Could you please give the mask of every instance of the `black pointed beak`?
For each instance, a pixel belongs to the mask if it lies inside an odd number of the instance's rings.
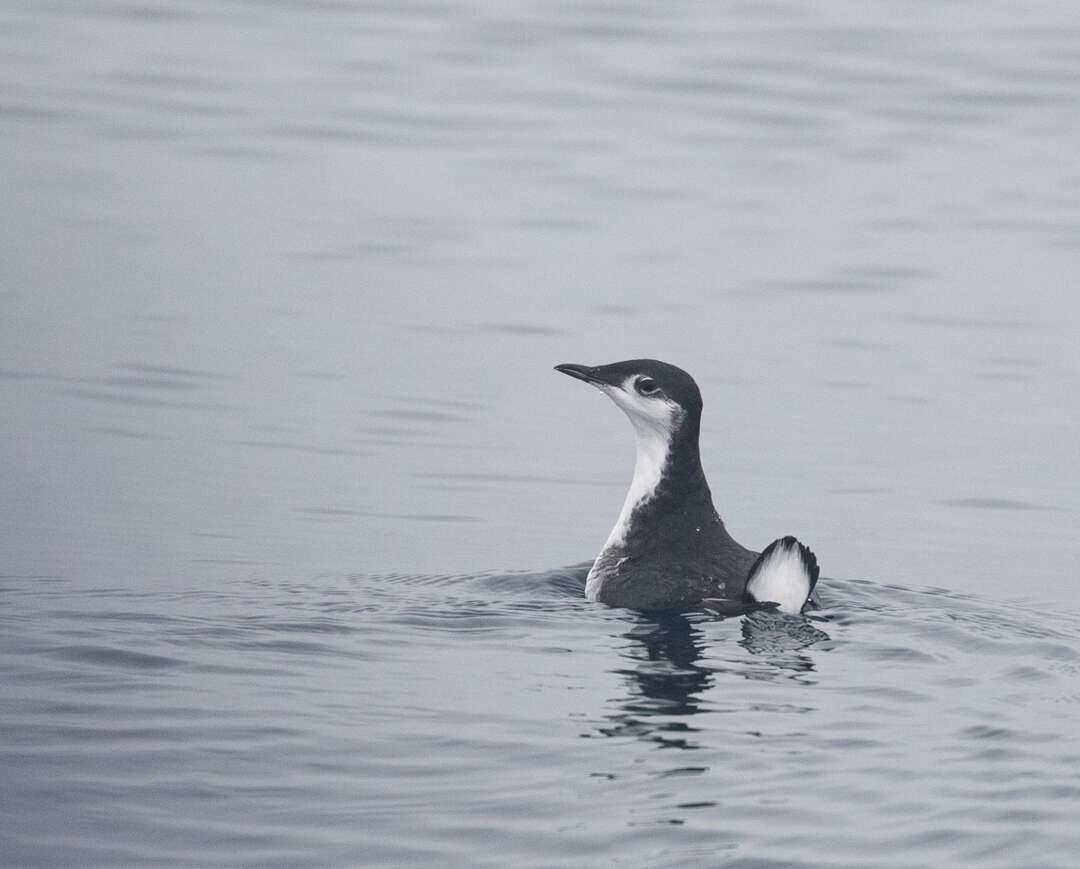
[[[603,382],[596,376],[597,368],[593,367],[576,364],[559,364],[554,367],[555,370],[568,375],[574,378],[593,384]]]

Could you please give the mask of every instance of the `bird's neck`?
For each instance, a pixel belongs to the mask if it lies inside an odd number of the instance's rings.
[[[698,446],[698,420],[684,419],[672,430],[635,423],[636,441],[636,455],[634,475],[618,519],[605,546],[624,546],[630,537],[652,522],[650,515],[670,517],[674,514],[684,517],[687,524],[698,523],[715,515],[710,492],[701,464]]]

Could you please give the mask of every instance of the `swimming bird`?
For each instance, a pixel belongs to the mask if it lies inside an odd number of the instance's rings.
[[[618,519],[587,576],[585,594],[589,600],[636,609],[690,609],[704,607],[726,616],[767,608],[798,614],[807,604],[819,576],[815,555],[793,537],[780,538],[759,554],[735,542],[715,509],[700,460],[699,437],[702,399],[694,378],[676,366],[650,359],[637,359],[598,366],[559,364],[554,369],[598,388],[628,415],[636,434],[636,458],[633,478]]]

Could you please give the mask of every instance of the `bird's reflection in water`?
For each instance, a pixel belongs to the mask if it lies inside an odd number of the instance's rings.
[[[611,725],[599,728],[605,736],[635,736],[653,741],[665,747],[689,749],[697,748],[690,735],[698,731],[683,719],[699,712],[700,695],[714,682],[712,672],[699,664],[704,646],[704,631],[682,614],[675,612],[658,612],[638,615],[639,622],[622,636],[629,642],[620,653],[633,666],[617,668],[616,672],[626,677],[630,689],[628,697],[619,701],[618,710],[608,716]]]
[[[694,736],[700,729],[692,725],[692,716],[704,710],[703,696],[719,676],[735,675],[749,680],[796,679],[803,681],[814,669],[813,659],[807,651],[810,646],[830,638],[802,616],[785,616],[772,613],[755,613],[742,618],[740,646],[754,657],[748,660],[744,654],[726,656],[719,662],[714,654],[704,662],[705,644],[723,641],[706,638],[704,627],[713,620],[700,614],[685,615],[675,612],[638,613],[638,622],[622,636],[629,641],[620,653],[632,666],[622,666],[615,671],[625,677],[630,692],[618,702],[617,710],[606,717],[610,723],[598,729],[604,736],[636,736],[667,748],[698,749]]]
[[[778,676],[788,675],[784,672],[811,672],[814,668],[811,657],[803,651],[813,645],[830,639],[829,635],[815,626],[802,615],[787,615],[769,612],[757,612],[744,617],[741,628],[743,638],[738,643],[752,654],[759,656],[770,664]]]

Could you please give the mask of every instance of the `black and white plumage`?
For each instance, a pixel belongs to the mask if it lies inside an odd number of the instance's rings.
[[[771,543],[754,562],[749,571],[743,595],[740,600],[707,598],[702,601],[705,608],[722,615],[735,615],[760,610],[773,610],[787,614],[801,613],[812,595],[819,577],[819,567],[814,553],[793,536],[786,536]]]
[[[715,509],[701,464],[698,444],[702,401],[696,382],[684,370],[656,360],[640,359],[599,366],[560,364],[555,369],[599,388],[627,414],[635,430],[637,450],[633,480],[617,521],[586,580],[586,598],[611,605],[638,609],[699,608],[709,599],[711,609],[726,615],[768,608],[799,612],[805,604],[817,578],[816,559],[792,537],[776,541],[761,555],[738,544],[729,534]],[[785,540],[792,540],[813,562],[812,581],[806,567],[806,579],[798,580]],[[747,582],[760,593],[783,597],[780,601],[754,596]],[[807,590],[801,601],[796,601],[803,586]]]

